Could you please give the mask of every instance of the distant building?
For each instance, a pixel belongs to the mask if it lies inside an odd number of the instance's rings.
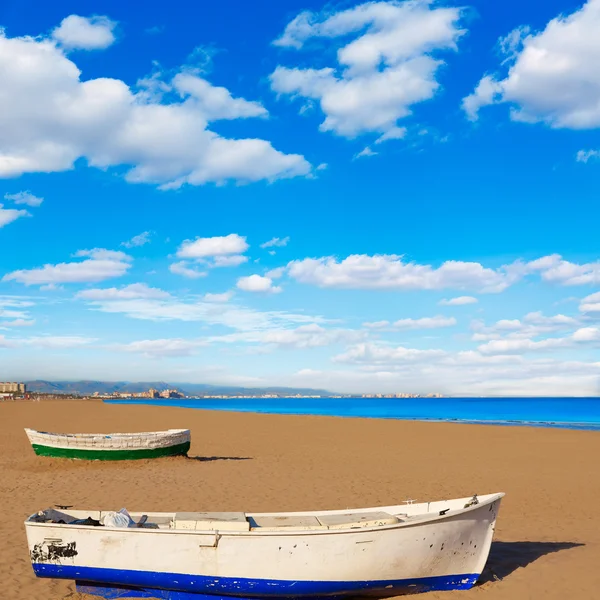
[[[0,393],[7,394],[22,395],[26,394],[26,383],[10,382],[0,382]]]
[[[178,390],[174,389],[167,389],[160,392],[160,397],[165,398],[181,398],[184,396]]]

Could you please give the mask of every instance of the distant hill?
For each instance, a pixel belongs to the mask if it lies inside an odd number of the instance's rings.
[[[188,396],[193,396],[202,394],[221,395],[248,395],[277,394],[292,395],[296,394],[325,396],[332,395],[330,391],[307,388],[297,388],[279,387],[257,388],[187,383],[177,383],[161,381],[139,382],[131,382],[123,381],[113,382],[88,380],[76,381],[55,381],[35,380],[25,382],[29,391],[33,392],[55,394],[68,394],[91,395],[96,391],[103,394],[128,392],[137,393],[153,388],[158,390],[169,389],[175,389]]]

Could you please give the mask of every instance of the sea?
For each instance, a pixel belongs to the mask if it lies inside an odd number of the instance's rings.
[[[208,398],[120,400],[105,400],[110,404],[137,404],[180,407],[209,410],[277,414],[372,418],[502,425],[548,427],[600,431],[600,398],[533,398],[529,397],[491,398],[334,398],[327,397],[311,398],[257,398]]]

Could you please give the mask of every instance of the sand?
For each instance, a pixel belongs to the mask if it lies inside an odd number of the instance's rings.
[[[394,504],[410,497],[421,501],[503,491],[507,494],[500,511],[495,540],[482,583],[470,591],[423,593],[423,599],[467,600],[600,599],[600,432],[322,417],[245,414],[157,407],[107,405],[93,401],[42,402],[0,402],[0,505],[2,509],[0,556],[1,599],[29,600],[92,599],[76,593],[73,582],[36,579],[30,566],[23,523],[29,514],[57,503],[81,508],[162,511],[262,511],[330,509]],[[64,432],[140,431],[184,427],[192,429],[191,457],[108,463],[35,457],[22,428]]]

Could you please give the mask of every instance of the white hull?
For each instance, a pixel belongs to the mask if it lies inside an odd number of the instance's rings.
[[[142,589],[169,590],[190,595],[158,596],[165,598],[193,598],[195,594],[253,597],[349,595],[369,593],[383,596],[436,589],[466,589],[473,585],[482,571],[488,556],[502,493],[479,497],[479,503],[467,507],[469,498],[428,503],[346,511],[241,515],[217,514],[148,513],[148,522],[158,523],[159,528],[116,528],[34,522],[35,514],[25,524],[33,568],[38,576],[84,580],[99,585],[131,586]],[[96,511],[67,511],[71,517],[102,519],[103,513]],[[132,513],[133,520],[138,520],[142,513]]]

